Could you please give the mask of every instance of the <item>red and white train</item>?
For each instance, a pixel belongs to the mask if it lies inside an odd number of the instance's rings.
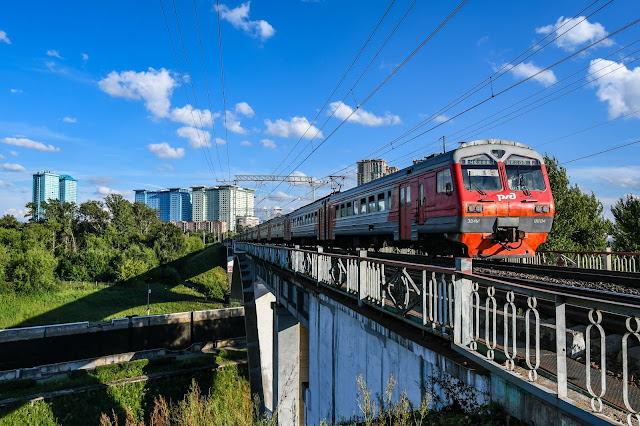
[[[526,145],[506,140],[490,139],[463,143],[457,149],[441,154],[433,155],[418,163],[387,176],[339,193],[334,193],[287,214],[270,220],[235,236],[238,241],[246,241],[346,247],[413,247],[430,254],[452,254],[473,257],[530,257],[545,240],[552,225],[555,209],[546,170],[542,156]]]

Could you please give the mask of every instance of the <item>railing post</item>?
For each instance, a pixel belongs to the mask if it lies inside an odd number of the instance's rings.
[[[299,270],[300,264],[299,266],[300,260],[300,254],[299,249],[300,251],[300,246],[298,245],[294,245],[294,250],[292,254],[294,260],[293,263],[294,267],[293,268],[294,273],[297,275]]]
[[[317,284],[318,288],[320,286],[321,278],[323,277],[323,273],[321,272],[321,268],[324,266],[322,260],[321,262],[321,257],[323,253],[323,247],[319,246],[318,245],[317,250],[318,254],[316,258],[316,264]]]
[[[358,305],[363,306],[364,304],[365,294],[363,281],[365,281],[367,276],[366,270],[367,266],[367,252],[362,250],[358,252],[358,278],[357,282],[358,288]]]
[[[604,270],[608,270],[606,271],[612,270],[611,254],[611,247],[606,247],[605,250],[608,254],[603,254],[603,266]]]
[[[454,275],[454,297],[455,301],[454,308],[455,312],[454,323],[454,343],[459,345],[466,346],[471,342],[472,324],[472,302],[471,298],[472,286],[472,281],[459,275]],[[472,260],[468,258],[455,258],[456,272],[472,273]]]
[[[556,335],[557,374],[557,393],[559,398],[567,398],[567,373],[566,350],[566,306],[564,298],[558,295],[555,298],[555,309],[556,319],[555,323]]]

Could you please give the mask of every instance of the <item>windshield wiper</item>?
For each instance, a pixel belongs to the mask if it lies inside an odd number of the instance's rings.
[[[518,174],[520,187],[525,195],[527,196],[531,196],[531,192],[528,189],[524,180],[523,176],[520,173],[518,168]]]
[[[470,183],[472,187],[476,189],[477,192],[484,196],[485,195],[487,195],[485,191],[484,191],[475,183],[471,182],[471,180],[470,179]]]

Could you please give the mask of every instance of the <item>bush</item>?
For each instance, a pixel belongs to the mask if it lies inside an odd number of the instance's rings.
[[[88,371],[84,369],[76,369],[78,370],[74,370],[70,371],[68,375],[69,379],[74,380],[84,379],[84,378],[88,377]]]
[[[224,294],[228,293],[229,289],[226,270],[219,266],[215,268],[200,274],[192,278],[190,282],[204,287],[207,297],[220,300],[224,298]]]

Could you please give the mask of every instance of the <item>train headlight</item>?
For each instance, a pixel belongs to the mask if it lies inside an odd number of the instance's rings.
[[[481,213],[483,212],[483,208],[482,204],[469,204],[467,208],[467,211],[470,213]]]
[[[538,213],[549,213],[550,211],[550,206],[548,205],[536,205],[535,208],[535,212]]]

